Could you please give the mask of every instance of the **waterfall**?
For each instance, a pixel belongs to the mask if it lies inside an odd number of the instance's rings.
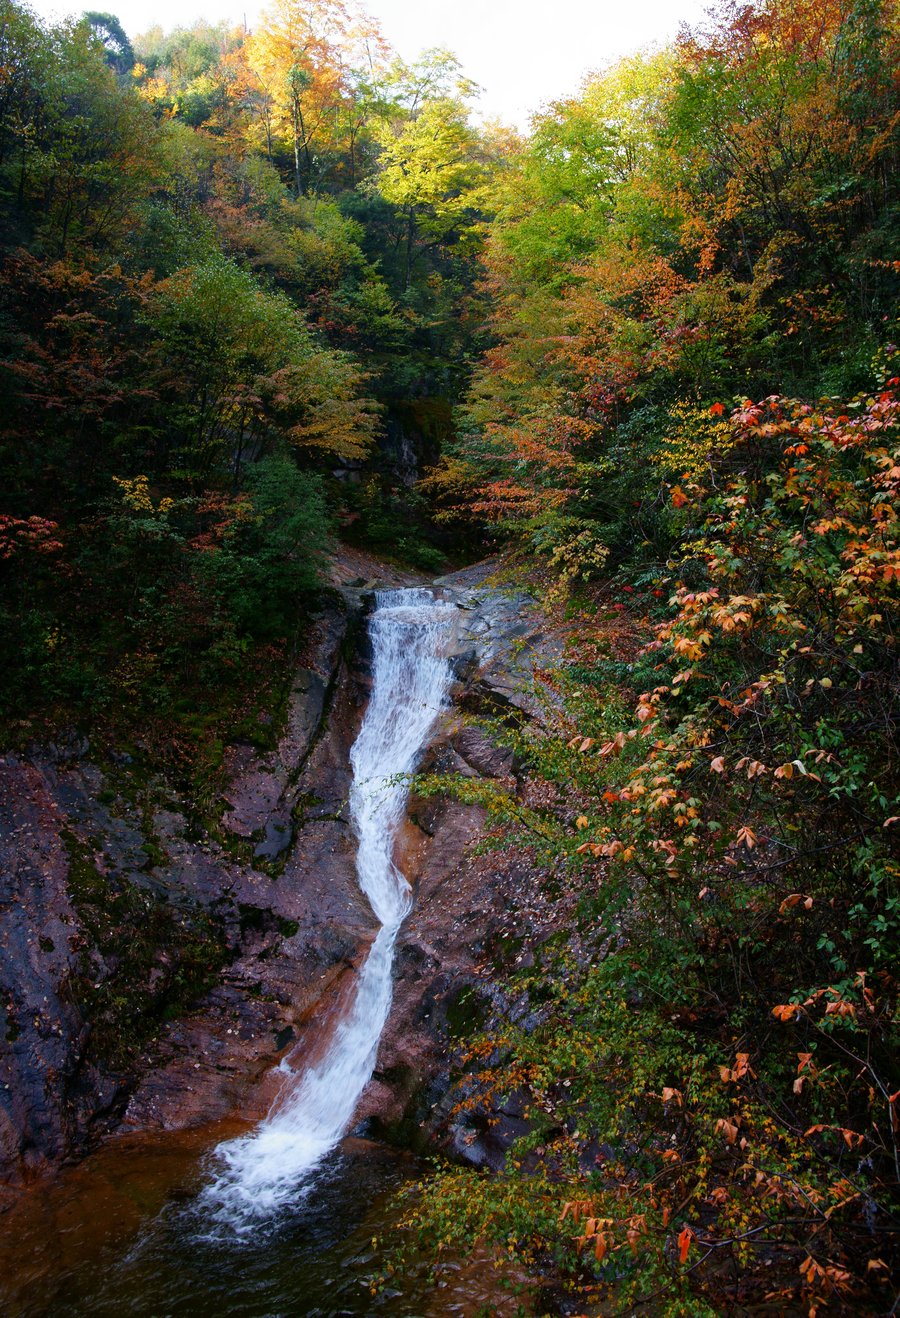
[[[447,652],[456,609],[435,599],[430,590],[379,591],[369,626],[374,660],[371,699],[350,756],[353,773],[349,808],[358,843],[356,866],[359,882],[381,926],[357,979],[352,1004],[337,1025],[321,1062],[302,1072],[287,1071],[287,1077],[266,1118],[250,1134],[221,1143],[213,1153],[216,1174],[199,1196],[198,1209],[218,1227],[241,1233],[309,1192],[312,1172],[343,1137],[374,1069],[380,1038],[391,1006],[393,950],[400,927],[411,906],[411,888],[393,860],[397,834],[405,812],[409,776],[428,740],[449,691],[452,674]]]

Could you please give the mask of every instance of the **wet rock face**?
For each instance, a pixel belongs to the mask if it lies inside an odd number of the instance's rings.
[[[361,1102],[358,1117],[365,1131],[421,1148],[438,1143],[446,1153],[478,1165],[500,1168],[510,1145],[529,1128],[521,1106],[512,1100],[486,1117],[458,1117],[456,1107],[466,1096],[465,1085],[454,1079],[459,1041],[499,1017],[519,1014],[523,1028],[531,1028],[539,1019],[528,1003],[510,1004],[496,984],[496,962],[514,956],[526,934],[540,938],[555,927],[555,913],[541,907],[539,876],[526,857],[500,853],[474,854],[474,845],[484,836],[484,810],[442,796],[422,800],[413,795],[409,804],[409,826],[401,842],[401,861],[415,888],[416,904],[401,932],[396,959],[394,1001],[380,1048],[376,1074]],[[486,563],[434,583],[461,608],[455,644],[458,677],[453,707],[445,716],[421,767],[429,773],[501,780],[510,791],[517,791],[517,766],[513,752],[497,743],[466,715],[501,715],[515,722],[544,716],[533,689],[533,667],[549,662],[559,652],[537,604],[525,595],[499,593],[484,582],[494,565]]]
[[[275,860],[290,848],[294,830],[293,812],[297,801],[296,781],[311,751],[322,724],[332,685],[338,676],[340,648],[346,632],[346,620],[339,613],[324,616],[321,621],[310,665],[297,670],[292,683],[285,731],[275,751],[267,756],[260,756],[252,747],[237,745],[228,748],[226,764],[231,779],[224,798],[229,808],[222,817],[223,826],[237,837],[255,840],[254,857]]]
[[[354,612],[323,621],[313,667],[302,670],[294,681],[284,735],[273,753],[262,757],[248,748],[234,748],[222,824],[226,834],[253,844],[253,859],[274,862],[265,872],[246,862],[235,864],[221,848],[211,856],[214,871],[202,885],[231,923],[235,953],[216,986],[193,1012],[166,1029],[156,1042],[154,1063],[132,1094],[122,1123],[128,1129],[175,1128],[228,1115],[238,1106],[250,1120],[263,1114],[275,1093],[260,1080],[283,1052],[314,1044],[317,1029],[374,931],[376,921],[356,885],[354,842],[345,809],[350,783],[349,756],[365,703],[365,676],[341,656],[346,643],[356,650],[360,616]],[[170,850],[176,840],[170,829],[166,835]]]
[[[364,618],[373,588],[421,584],[416,578],[390,569],[379,579],[371,559],[347,550],[334,569],[347,605],[324,612],[290,693],[284,727],[275,748],[266,754],[244,743],[225,748],[226,778],[217,826],[199,827],[188,804],[157,779],[132,798],[115,785],[131,772],[128,756],[111,755],[99,764],[77,733],[49,748],[31,747],[27,759],[0,759],[0,991],[6,1038],[0,1040],[0,1183],[16,1184],[85,1149],[110,1130],[181,1129],[239,1112],[250,1121],[263,1115],[274,1095],[271,1067],[288,1051],[295,1066],[326,1041],[378,924],[358,888],[348,807],[350,754],[372,682]],[[500,1156],[480,1132],[455,1127],[443,1104],[454,1038],[475,1012],[481,1021],[491,1013],[490,953],[516,915],[526,878],[516,858],[469,857],[484,824],[482,810],[452,800],[413,801],[399,856],[416,889],[416,906],[398,942],[394,1007],[380,1048],[378,1069],[357,1116],[375,1131],[437,1134],[461,1155],[488,1163]],[[485,585],[489,564],[441,580],[436,587],[459,606],[454,707],[443,719],[425,764],[433,770],[515,782],[515,758],[463,715],[503,710],[515,718],[540,716],[530,688],[532,665],[549,654],[539,610],[527,597],[502,595]],[[129,1030],[132,1017],[141,1024],[127,1057],[104,1053],[102,1027]],[[186,991],[177,989],[186,963],[196,972]],[[118,928],[123,921],[141,947],[131,947]]]
[[[533,691],[533,673],[536,666],[552,663],[561,653],[559,642],[547,629],[545,617],[536,600],[521,592],[501,590],[488,583],[497,563],[489,561],[438,579],[434,582],[435,588],[460,609],[454,656],[458,678],[455,702],[460,711],[478,714],[508,714],[541,719],[543,711]]]
[[[38,1172],[67,1151],[74,1126],[113,1099],[109,1084],[81,1065],[78,1047],[83,1022],[64,991],[79,954],[79,923],[67,889],[68,858],[59,833],[64,819],[41,772],[33,765],[8,757],[0,762],[0,994],[3,1036],[0,1042],[0,1165],[18,1178]]]
[[[85,738],[50,747],[30,747],[28,759],[0,759],[0,1002],[4,1014],[0,1048],[0,1184],[15,1185],[86,1149],[108,1129],[180,1128],[242,1108],[259,1075],[303,1035],[309,1013],[336,992],[371,934],[375,922],[355,883],[355,850],[344,807],[349,787],[348,757],[365,702],[366,677],[343,659],[363,621],[355,598],[347,608],[332,608],[319,618],[306,666],[295,675],[282,736],[269,756],[243,745],[229,747],[221,826],[207,831],[162,780],[155,780],[130,799],[121,782],[129,782],[127,756],[91,763]]]

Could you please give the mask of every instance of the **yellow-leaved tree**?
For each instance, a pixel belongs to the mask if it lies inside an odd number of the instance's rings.
[[[357,70],[370,68],[386,49],[375,22],[346,0],[277,0],[245,44],[246,73],[243,81],[254,134],[270,157],[282,150],[291,154],[294,184],[298,196],[309,191],[341,145],[341,140],[354,120],[351,113]]]

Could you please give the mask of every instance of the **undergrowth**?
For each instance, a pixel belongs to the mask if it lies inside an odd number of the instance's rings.
[[[487,807],[498,846],[528,849],[547,871],[562,856],[579,901],[566,946],[548,949],[514,984],[541,1007],[527,1028],[507,1020],[466,1040],[459,1113],[481,1111],[490,1123],[512,1094],[527,1095],[528,1134],[513,1144],[498,1176],[450,1165],[419,1188],[406,1223],[438,1253],[484,1239],[512,1260],[562,1273],[581,1303],[604,1313],[707,1313],[727,1305],[790,1313],[892,1313],[900,1220],[897,1051],[897,756],[898,405],[895,381],[838,409],[771,399],[733,414],[727,468],[687,483],[679,503],[695,529],[650,581],[610,587],[568,611],[568,663],[537,679],[547,696],[543,723],[494,723],[493,735],[515,747],[519,771],[515,782],[426,779],[420,790],[452,792]],[[629,599],[630,630],[622,627],[618,594]]]

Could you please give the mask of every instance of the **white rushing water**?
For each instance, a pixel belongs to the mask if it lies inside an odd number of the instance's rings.
[[[353,778],[350,796],[351,817],[358,840],[357,869],[359,881],[381,926],[357,980],[352,1004],[337,1025],[321,1062],[302,1072],[291,1071],[265,1120],[249,1135],[221,1143],[213,1154],[219,1170],[197,1204],[206,1219],[239,1234],[301,1197],[310,1187],[311,1173],[343,1136],[374,1069],[379,1041],[391,1006],[393,953],[398,931],[411,906],[411,888],[392,859],[409,789],[405,776],[412,772],[447,698],[452,676],[448,648],[456,608],[438,601],[427,589],[379,592],[370,627],[373,656],[373,690],[361,729],[351,752]]]

